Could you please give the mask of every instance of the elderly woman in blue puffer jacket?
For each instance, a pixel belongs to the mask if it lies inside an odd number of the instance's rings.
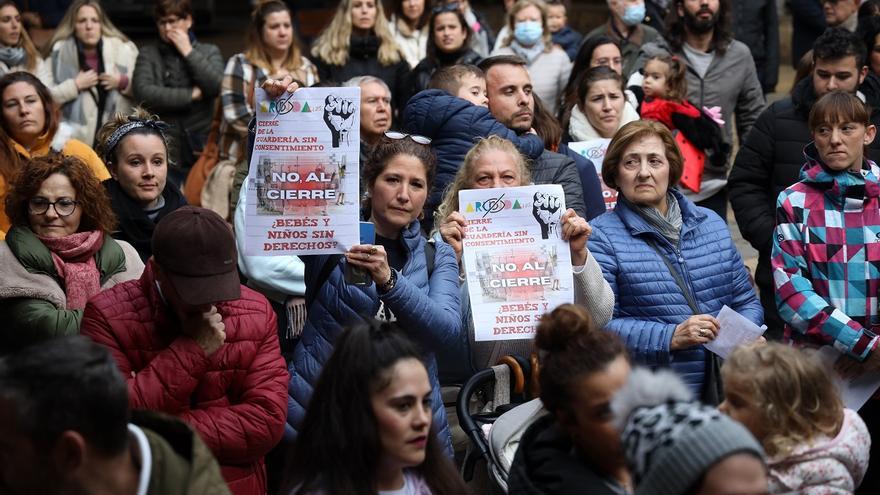
[[[461,327],[458,270],[455,254],[449,245],[440,241],[426,248],[427,240],[422,236],[418,219],[430,189],[435,167],[435,159],[429,145],[416,142],[410,135],[381,138],[361,172],[362,183],[368,192],[364,207],[365,217],[375,225],[376,243],[353,246],[343,257],[304,256],[307,292],[314,295],[301,339],[295,348],[289,368],[288,437],[294,437],[304,418],[308,403],[323,366],[333,351],[334,343],[345,326],[371,317],[396,322],[426,351],[433,391],[432,401],[435,428],[443,445],[451,453],[451,439],[441,398],[434,352],[456,346],[460,339]],[[344,275],[345,264],[364,269],[372,279],[367,286],[347,284]]]
[[[673,188],[683,173],[683,159],[673,138],[666,127],[653,121],[634,121],[622,127],[611,141],[603,163],[602,176],[606,184],[619,190],[620,194],[615,209],[594,219],[590,248],[617,297],[612,318],[606,327],[624,340],[636,362],[653,367],[671,367],[706,402],[719,403],[717,361],[702,345],[717,337],[720,327],[715,317],[725,304],[759,326],[763,321],[763,311],[749,280],[746,268],[732,241],[726,223],[711,210],[697,206]]]

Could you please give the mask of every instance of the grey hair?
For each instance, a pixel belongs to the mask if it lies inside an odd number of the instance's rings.
[[[391,95],[391,91],[389,87],[385,81],[380,78],[374,76],[368,75],[363,76],[357,76],[350,79],[344,82],[342,86],[345,87],[360,87],[365,84],[371,83],[375,83],[379,84],[385,88],[389,95]]]
[[[670,402],[689,402],[693,400],[693,394],[676,373],[668,370],[661,370],[653,372],[647,368],[641,367],[632,370],[625,386],[614,397],[611,402],[611,409],[614,416],[613,422],[618,431],[622,431],[630,415],[639,408],[646,407],[651,407]]]

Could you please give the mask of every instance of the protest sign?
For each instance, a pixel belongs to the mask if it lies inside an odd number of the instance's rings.
[[[586,141],[568,143],[569,148],[592,162],[596,170],[602,189],[603,198],[607,211],[613,210],[617,201],[618,191],[607,186],[602,179],[601,169],[608,146],[611,140],[604,138]]]
[[[274,100],[269,99],[263,90],[258,88],[255,95],[257,103],[257,122],[255,139],[246,187],[245,230],[245,251],[246,255],[306,255],[340,253],[359,241],[359,122],[360,88],[307,88],[285,94]]]
[[[541,315],[552,310],[559,305],[573,302],[573,282],[569,245],[561,237],[562,229],[561,218],[565,210],[563,189],[558,184],[520,187],[470,190],[459,191],[459,210],[467,222],[466,234],[463,240],[463,257],[477,341],[524,339],[532,338]]]

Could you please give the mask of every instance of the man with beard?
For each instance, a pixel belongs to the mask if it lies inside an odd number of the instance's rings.
[[[673,7],[676,13],[668,18],[666,40],[645,44],[642,49],[642,62],[651,56],[666,52],[686,61],[687,99],[699,108],[706,107],[720,107],[724,128],[724,140],[732,146],[734,117],[738,136],[742,140],[756,120],[763,108],[765,102],[749,47],[734,39],[728,28],[729,5],[727,0],[675,0]],[[724,166],[715,166],[707,159],[698,193],[683,188],[683,193],[698,205],[711,209],[726,220],[727,204],[727,174],[730,162],[728,157]]]
[[[798,181],[801,168],[804,163],[803,149],[812,139],[808,126],[808,116],[814,102],[820,97],[833,90],[842,90],[856,94],[873,109],[871,120],[876,125],[880,125],[880,78],[870,73],[865,61],[866,49],[858,36],[842,28],[830,29],[818,38],[813,46],[814,67],[810,76],[800,81],[792,91],[791,96],[775,102],[762,112],[752,130],[743,142],[730,175],[731,204],[742,235],[759,253],[756,279],[765,313],[768,339],[781,339],[783,324],[778,315],[770,266],[770,257],[772,238],[776,223],[776,199],[780,192]],[[868,148],[867,157],[875,161],[880,159],[880,141],[876,140]]]

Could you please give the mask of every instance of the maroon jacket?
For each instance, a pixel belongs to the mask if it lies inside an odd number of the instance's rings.
[[[212,356],[207,356],[195,341],[180,332],[178,323],[161,299],[154,282],[152,266],[148,264],[140,279],[122,283],[92,298],[85,309],[81,332],[110,350],[128,383],[130,406],[134,409],[147,409],[176,415],[193,427],[216,456],[230,490],[236,495],[257,495],[266,493],[266,477],[263,456],[281,440],[286,417],[288,373],[280,352],[275,315],[266,298],[242,285],[240,299],[216,304],[225,325],[226,341]]]

